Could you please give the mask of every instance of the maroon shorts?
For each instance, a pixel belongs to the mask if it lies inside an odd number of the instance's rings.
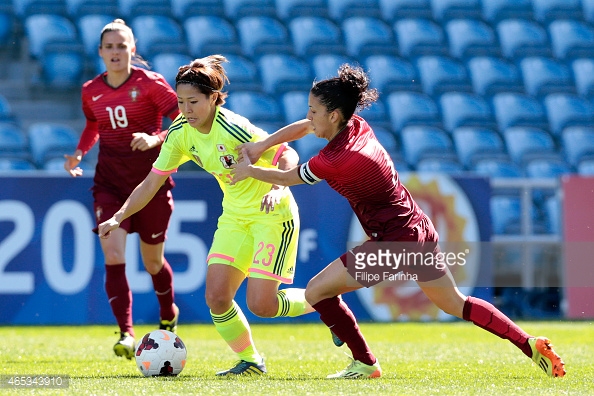
[[[171,191],[160,192],[141,210],[125,220],[120,224],[120,228],[124,229],[129,233],[138,233],[142,241],[148,244],[157,244],[165,241],[167,229],[174,205]],[[94,205],[95,217],[97,226],[104,221],[110,218],[120,209],[124,202],[115,195],[107,192],[102,191],[100,192],[94,192]],[[96,234],[98,230],[96,226],[93,230]]]
[[[433,224],[428,216],[424,215],[420,222],[413,227],[403,232],[402,228],[393,234],[388,234],[373,238],[354,248],[343,254],[340,258],[344,266],[347,267],[347,258],[350,262],[356,254],[360,252],[368,252],[376,241],[384,243],[395,242],[401,243],[396,246],[409,252],[429,253],[436,255],[441,252],[438,242],[439,238]],[[401,266],[403,273],[415,275],[418,281],[423,282],[439,279],[447,273],[447,269],[441,266],[431,265],[408,265],[406,266]]]

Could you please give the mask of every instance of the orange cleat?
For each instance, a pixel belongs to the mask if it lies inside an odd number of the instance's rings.
[[[566,375],[565,365],[559,355],[553,350],[553,346],[546,337],[531,337],[528,341],[533,353],[532,359],[549,377],[562,377]]]

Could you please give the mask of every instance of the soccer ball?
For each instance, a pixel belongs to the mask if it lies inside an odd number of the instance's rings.
[[[154,330],[143,337],[136,347],[135,356],[137,366],[144,376],[177,376],[183,369],[186,362],[187,351],[183,342],[176,334],[166,330]]]

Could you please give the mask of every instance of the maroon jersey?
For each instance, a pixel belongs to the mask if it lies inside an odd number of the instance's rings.
[[[131,75],[125,83],[115,89],[105,82],[106,72],[85,83],[82,89],[82,106],[87,122],[77,148],[85,153],[99,140],[99,151],[94,182],[96,191],[106,191],[119,194],[125,200],[133,190],[147,175],[151,171],[153,163],[159,155],[160,146],[144,151],[132,151],[130,144],[136,131],[154,135],[162,133],[162,116],[168,116],[174,119],[178,113],[177,95],[160,74],[142,69],[133,67]],[[174,185],[170,177],[160,190],[169,190]]]
[[[423,218],[423,213],[406,188],[400,182],[392,161],[386,151],[376,138],[372,130],[365,120],[358,116],[354,115],[344,130],[333,139],[315,156],[300,166],[299,175],[306,184],[314,184],[325,179],[329,186],[347,199],[360,222],[367,235],[375,239],[387,234],[398,235],[398,230],[415,226]]]

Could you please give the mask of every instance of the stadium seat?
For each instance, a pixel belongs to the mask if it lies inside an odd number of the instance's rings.
[[[527,93],[532,96],[539,97],[555,92],[575,92],[575,86],[571,79],[571,75],[568,67],[564,64],[553,59],[541,57],[526,57],[520,61],[520,69],[523,79],[525,88]]]
[[[410,125],[418,125],[441,126],[439,111],[437,106],[431,97],[423,93],[400,91],[389,94],[386,101],[391,122],[392,122],[392,129],[397,132]]]
[[[341,24],[346,45],[348,55],[359,58],[379,53],[386,54],[397,54],[397,47],[392,30],[387,24],[380,19],[371,17],[351,17],[344,20]]]
[[[26,159],[20,158],[4,157],[0,157],[0,172],[4,172],[25,171],[29,171],[38,169],[33,163]]]
[[[123,16],[126,19],[131,19],[140,16],[149,15],[167,17],[173,17],[172,12],[171,5],[169,0],[118,0],[119,8],[119,15]],[[151,25],[147,25],[144,29],[152,29]],[[139,29],[133,29],[136,36]]]
[[[381,18],[381,14],[378,0],[327,0],[328,11],[330,18],[331,18],[337,21],[341,21],[347,18],[355,16],[359,17],[364,16],[377,18]]]
[[[315,16],[325,18],[329,17],[326,0],[276,0],[276,11],[277,17],[284,21],[288,21],[293,18],[303,16]]]
[[[76,148],[78,141],[78,134],[70,127],[64,124],[48,122],[36,122],[29,126],[27,132],[32,158],[37,167],[42,168],[46,160],[53,157],[62,156],[67,153],[72,153]]]
[[[297,17],[291,20],[288,25],[291,35],[294,48],[294,53],[299,56],[304,57],[321,53],[345,53],[345,47],[342,41],[342,33],[340,28],[330,20],[325,18],[313,16],[305,16],[301,17]]]
[[[118,0],[65,0],[67,12],[71,19],[77,21],[83,16],[96,14],[107,15],[120,15]],[[100,30],[95,32],[97,36],[99,36]],[[78,22],[77,25],[80,30],[80,25]]]
[[[178,21],[182,22],[191,17],[196,16],[212,16],[225,17],[225,10],[223,0],[170,0],[171,4],[172,14]]]
[[[582,4],[583,11],[584,17],[585,20],[590,23],[594,23],[594,0],[581,0]]]
[[[590,58],[580,58],[572,61],[571,66],[573,73],[574,79],[576,86],[576,90],[578,94],[584,97],[594,97],[594,60]]]
[[[134,18],[130,25],[134,32],[136,41],[137,53],[146,58],[151,58],[160,52],[173,52],[186,53],[188,52],[183,30],[181,26],[173,19],[169,17],[161,15],[142,15]]]
[[[404,157],[409,166],[414,167],[421,159],[428,158],[448,159],[455,160],[457,159],[452,141],[446,132],[439,128],[434,127],[414,126],[409,126],[402,129],[400,135]]]
[[[162,52],[156,55],[155,55],[151,62],[154,71],[161,74],[173,89],[175,89],[175,79],[181,66],[190,64],[193,58],[186,54],[178,53]]]
[[[503,92],[493,96],[492,102],[495,116],[499,130],[503,131],[510,127],[517,126],[531,126],[543,129],[548,129],[548,120],[543,106],[540,101],[524,94],[509,92]]]
[[[321,80],[337,76],[338,67],[345,63],[353,65],[358,63],[354,59],[345,55],[335,54],[318,54],[320,55],[313,56],[311,60],[311,65],[315,80]]]
[[[0,94],[0,121],[14,121],[15,119],[12,108],[7,98]]]
[[[577,167],[577,173],[582,176],[594,176],[594,159],[587,159],[580,162]]]
[[[0,8],[0,49],[9,48],[16,39],[17,35],[15,31],[16,22],[16,18],[13,13],[11,8],[7,7],[7,9]]]
[[[579,167],[583,161],[590,161],[594,160],[594,127],[590,126],[571,126],[562,130],[561,139],[565,158],[569,164],[575,167]]]
[[[79,89],[83,81],[85,66],[85,58],[82,51],[75,51],[58,50],[56,51],[45,51],[39,60],[41,65],[41,83],[47,87],[50,87],[55,90],[64,90]]]
[[[419,57],[417,61],[417,66],[423,91],[430,96],[436,96],[449,91],[468,92],[472,91],[471,83],[464,65],[457,61],[448,57],[440,56],[433,56],[429,55]]]
[[[452,175],[455,174],[460,174],[464,172],[464,167],[460,163],[453,159],[430,158],[426,158],[419,161],[416,165],[416,172],[437,173],[443,173]]]
[[[226,16],[233,21],[236,21],[247,16],[261,16],[276,17],[276,8],[274,0],[223,0],[224,7]]]
[[[281,100],[283,106],[285,118],[284,119],[287,124],[306,118],[309,109],[308,102],[309,93],[306,91],[291,91],[283,94]]]
[[[445,26],[445,30],[449,41],[450,53],[454,58],[463,58],[480,55],[491,56],[496,56],[500,55],[500,47],[497,42],[495,33],[491,27],[485,23],[479,20],[469,19],[457,19],[449,21]]]
[[[468,62],[468,67],[474,92],[482,96],[491,96],[499,92],[518,92],[523,91],[523,86],[518,69],[514,64],[507,62],[503,59],[494,57],[480,57],[471,58]]]
[[[308,134],[294,142],[295,149],[299,155],[300,160],[299,161],[300,163],[304,163],[314,156],[318,154],[321,149],[329,142],[325,139],[316,137],[315,134],[311,133],[312,134]]]
[[[7,2],[12,2],[13,6],[14,14],[21,19],[36,14],[51,14],[55,15],[66,16],[66,5],[65,0],[7,0]]]
[[[547,132],[540,129],[529,127],[511,127],[504,130],[503,134],[507,149],[511,159],[517,164],[522,165],[536,156],[545,156],[549,157],[556,154],[556,150],[555,143],[551,135]]]
[[[376,138],[388,153],[392,159],[402,159],[401,156],[398,145],[398,142],[395,135],[389,130],[381,127],[374,126],[373,131],[376,137]]]
[[[387,130],[391,130],[392,128],[386,108],[382,100],[381,101],[382,95],[380,95],[380,98],[369,107],[362,110],[357,114],[364,118],[370,125],[373,129],[380,128]]]
[[[382,19],[389,23],[394,22],[402,18],[432,18],[432,13],[430,0],[379,0],[379,3]]]
[[[30,158],[29,145],[25,133],[21,131],[21,129],[12,123],[2,122],[0,125],[0,157]]]
[[[480,0],[431,0],[431,6],[433,14],[433,17],[436,21],[443,22],[454,19],[463,18],[481,18]]]
[[[497,178],[518,178],[523,177],[523,171],[519,166],[508,159],[498,158],[486,158],[482,159],[478,158],[472,167],[472,171],[479,175]]]
[[[380,54],[376,55],[372,55],[366,58],[364,64],[365,68],[368,72],[370,79],[370,86],[377,89],[381,94],[386,95],[394,91],[420,91],[421,87],[419,83],[419,79],[417,74],[417,70],[412,64],[405,60],[391,55],[385,55]]]
[[[448,51],[445,35],[441,26],[430,20],[418,18],[409,18],[397,20],[394,24],[394,29],[398,43],[400,54],[404,57],[413,57],[425,55],[446,55]]]
[[[535,158],[528,161],[525,166],[525,172],[527,177],[534,178],[557,178],[572,173],[571,167],[561,158]],[[545,192],[537,191],[539,196]],[[545,198],[541,196],[540,199]]]
[[[34,14],[26,17],[24,24],[25,30],[29,45],[29,53],[34,57],[39,59],[46,50],[80,50],[82,46],[79,41],[75,25],[65,17],[59,15],[41,14]]]
[[[580,0],[532,0],[535,19],[542,24],[547,24],[552,21],[558,19],[581,19],[583,15],[581,7]]]
[[[561,203],[559,197],[551,196],[546,199],[544,203],[545,222],[546,228],[546,233],[551,234],[561,235],[562,231],[562,220]]]
[[[100,43],[101,31],[104,26],[116,19],[113,15],[107,14],[87,14],[89,15],[84,15],[77,19],[76,23],[84,49],[86,57],[97,57]]]
[[[293,50],[288,31],[282,22],[276,19],[265,16],[250,16],[239,19],[236,24],[244,56],[254,56],[266,53],[292,53]]]
[[[562,130],[569,126],[581,125],[582,126],[592,126],[594,123],[594,107],[592,103],[586,100],[570,94],[556,93],[545,96],[544,103],[548,118],[551,132],[556,136],[560,136]]]
[[[496,158],[503,159],[507,158],[506,148],[499,134],[493,130],[480,127],[460,127],[452,131],[452,136],[458,158],[460,162],[468,168],[472,168],[475,162],[480,159],[491,158]]]
[[[491,128],[495,127],[495,125],[489,104],[481,97],[473,94],[458,92],[447,92],[440,97],[439,101],[442,112],[443,122],[444,127],[447,131],[451,132],[455,129],[462,126],[479,126]]]
[[[199,58],[213,54],[230,53],[241,54],[241,48],[235,27],[225,19],[219,16],[205,15],[189,16],[183,21],[183,26],[188,45],[189,54],[194,57]]]
[[[489,0],[485,1],[482,1],[482,18],[492,24],[499,22],[501,20],[510,18],[533,19],[533,13],[532,4],[531,0]]]
[[[517,59],[529,56],[541,56],[546,57],[552,54],[549,44],[548,35],[545,29],[533,20],[515,19],[505,19],[496,24],[496,29],[503,56],[510,59]]]
[[[266,122],[283,123],[283,115],[279,105],[274,97],[263,92],[247,91],[237,91],[227,97],[227,104],[229,109],[249,119],[253,123]]]
[[[584,57],[591,57],[594,52],[594,28],[584,22],[572,20],[553,20],[550,24],[548,28],[550,35],[552,48],[554,56],[560,59]]]
[[[229,91],[246,90],[261,90],[261,83],[256,65],[249,59],[240,55],[222,53],[227,58],[228,62],[224,66],[230,83],[228,87]]]
[[[518,234],[520,230],[521,218],[521,201],[519,196],[503,195],[493,195],[490,200],[490,206],[492,231],[495,235]]]
[[[292,55],[284,54],[266,54],[261,56],[257,63],[261,78],[263,91],[269,94],[280,94],[288,91],[299,90],[308,92],[312,85],[312,75],[309,65],[304,61]]]

